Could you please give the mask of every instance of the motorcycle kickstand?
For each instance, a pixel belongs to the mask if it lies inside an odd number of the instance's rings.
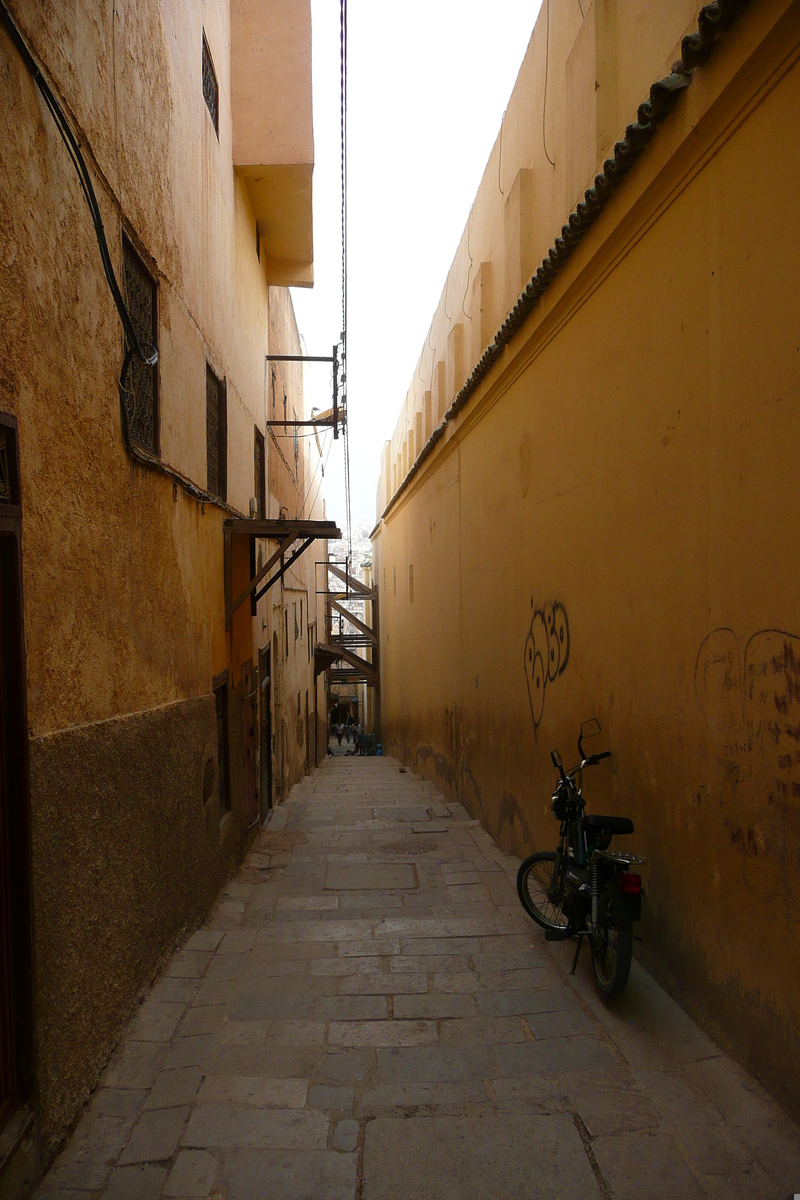
[[[574,976],[582,946],[585,934],[578,934],[578,943],[570,972],[570,976]]]

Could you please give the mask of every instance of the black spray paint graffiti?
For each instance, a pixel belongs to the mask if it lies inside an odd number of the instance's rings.
[[[733,629],[722,627],[709,634],[701,645],[695,665],[695,689],[715,750],[725,765],[725,778],[733,788],[749,787],[748,805],[739,804],[724,818],[732,846],[743,856],[756,857],[765,852],[777,854],[787,874],[787,904],[800,905],[800,892],[791,881],[800,877],[800,822],[797,817],[800,799],[800,637],[781,630],[763,628],[749,637],[738,637]],[[739,820],[746,810],[749,821]]]
[[[697,697],[713,740],[720,755],[727,758],[752,755],[760,743],[783,748],[800,762],[800,638],[783,631],[771,629],[761,630],[746,639],[740,639],[731,628],[718,628],[708,635],[701,645],[695,668],[695,686]]]
[[[564,606],[557,601],[551,605],[534,611],[529,631],[526,638],[524,650],[524,666],[535,736],[541,721],[547,683],[553,681],[563,673],[568,663],[570,646],[568,621]]]

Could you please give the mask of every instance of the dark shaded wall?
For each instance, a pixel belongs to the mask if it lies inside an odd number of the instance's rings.
[[[464,803],[508,851],[554,848],[552,746],[571,764],[581,720],[597,715],[613,758],[585,778],[589,810],[631,815],[637,830],[629,845],[646,858],[642,959],[679,1001],[796,1114],[800,1113],[800,616],[796,554],[800,485],[795,460],[800,437],[800,359],[796,323],[800,236],[792,216],[800,189],[800,15],[795,5],[770,31],[766,6],[753,6],[706,65],[520,333],[379,526],[374,542],[381,593],[383,746]]]
[[[49,1133],[56,1133],[71,1120],[77,1102],[89,1096],[141,989],[153,978],[167,950],[186,927],[199,922],[215,896],[220,882],[220,828],[216,787],[204,801],[205,764],[216,759],[216,719],[212,695],[33,738],[30,744],[37,975],[36,1000],[40,1102]]]

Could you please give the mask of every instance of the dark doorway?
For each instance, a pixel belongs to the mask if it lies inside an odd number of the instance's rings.
[[[318,692],[315,684],[315,703],[314,710],[312,714],[312,718],[314,735],[314,764],[315,768],[319,766],[319,725],[317,709],[317,704]]]
[[[306,689],[305,696],[305,770],[307,774],[310,769],[310,737],[309,714],[309,695]]]
[[[16,420],[0,413],[0,1130],[5,1125],[17,1106],[29,1098],[33,1090],[32,1063],[33,1028],[29,826],[25,678],[21,554],[21,518]]]
[[[247,825],[251,825],[258,819],[258,802],[255,763],[255,726],[258,698],[253,679],[253,662],[249,658],[242,668],[242,720],[244,753],[244,776]]]
[[[261,815],[262,823],[266,818],[269,810],[272,806],[272,747],[271,724],[271,707],[270,646],[261,647],[259,654],[260,700],[260,781]]]
[[[7,758],[5,720],[0,735],[0,1129],[4,1126],[13,1111],[16,1091],[16,1074],[14,1061],[13,998],[11,951],[11,904],[9,870],[10,866],[10,851],[8,835],[9,801],[5,779]],[[0,616],[4,632],[8,617],[6,610],[10,607],[5,580],[0,572]],[[4,692],[5,660],[0,646],[0,709],[5,717],[6,703]]]

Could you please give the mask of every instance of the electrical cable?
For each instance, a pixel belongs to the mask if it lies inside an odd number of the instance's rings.
[[[322,465],[322,469],[316,492],[315,493],[310,505],[308,509],[309,513],[313,512],[313,508],[318,496],[324,476],[324,468],[327,464],[327,460],[332,449],[333,443],[332,437],[329,443],[325,461]]]
[[[164,474],[197,502],[213,504],[238,517],[242,515],[238,510],[228,505],[219,497],[201,488],[185,477],[181,472],[132,443],[130,436],[126,382],[132,361],[135,357],[145,366],[155,366],[158,360],[158,349],[138,337],[116,276],[110,254],[98,201],[79,140],[74,134],[65,114],[32,54],[4,2],[0,0],[0,20],[29,74],[36,85],[50,113],[78,177],[79,183],[88,207],[98,246],[103,271],[124,330],[126,347],[118,382],[123,440],[128,454],[133,459]]]
[[[467,314],[465,308],[465,302],[467,295],[473,267],[473,258],[470,246],[471,224],[474,206],[471,206],[468,220],[467,235],[467,248],[469,259],[469,265],[464,293],[461,304],[462,311],[468,319],[472,320],[472,314]]]
[[[505,196],[501,184],[501,172],[502,160],[503,138],[504,126],[506,111],[504,111],[501,123],[501,128],[499,136],[498,169],[497,183],[501,196]]]
[[[296,487],[297,485],[297,480],[285,456],[271,427],[268,427],[269,436],[270,436],[287,471]]]
[[[127,346],[119,381],[121,400],[125,393],[125,382],[131,359],[135,356],[146,366],[154,366],[159,358],[157,349],[147,343],[142,343],[138,337],[117,280],[111,259],[99,206],[91,178],[78,140],[72,130],[63,111],[26,44],[4,3],[0,0],[0,19],[42,96],[65,146],[78,176],[81,189],[87,202],[99,249],[103,270],[126,335]],[[124,436],[128,439],[127,416],[124,412]]]
[[[548,161],[555,169],[555,162],[551,159],[547,148],[545,123],[546,119],[546,109],[548,78],[549,60],[549,42],[550,20],[550,0],[547,0],[546,7],[546,54],[542,124],[542,136],[544,152]]]
[[[348,292],[347,223],[347,0],[340,0],[340,123],[341,145],[341,229],[342,251],[342,373],[341,377],[342,395],[342,420],[344,443],[345,487],[348,557],[352,557],[352,532],[349,439],[349,422],[347,414],[347,338]]]
[[[311,489],[314,485],[317,474],[316,467],[311,473],[311,479],[306,490],[301,507],[296,509],[295,518],[304,519],[304,514],[306,511],[306,505]],[[321,470],[320,482],[324,475],[324,470],[327,463],[327,457],[330,453],[334,439],[331,436],[327,449],[325,459],[317,465]],[[312,506],[316,499],[316,494]],[[328,432],[327,430],[322,433]]]

